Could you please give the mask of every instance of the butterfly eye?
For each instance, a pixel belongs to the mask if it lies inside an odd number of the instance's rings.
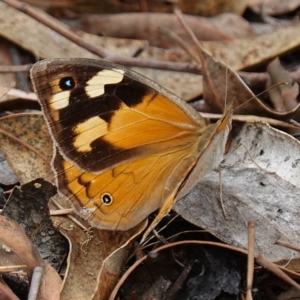
[[[59,82],[59,85],[61,89],[61,90],[65,91],[68,90],[72,90],[75,86],[75,82],[73,78],[71,77],[66,77],[62,78]]]
[[[113,201],[113,197],[108,193],[104,193],[103,195],[102,193],[101,199],[103,203],[103,204],[107,205],[111,205]]]

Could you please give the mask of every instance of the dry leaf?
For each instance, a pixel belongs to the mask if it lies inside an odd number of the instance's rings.
[[[15,175],[13,171],[5,159],[3,155],[0,150],[0,171],[1,169],[0,176],[0,183],[7,186],[15,184],[19,181],[18,180]],[[0,147],[1,149],[1,145]]]
[[[48,179],[49,174],[52,174],[49,163],[51,154],[43,149],[52,149],[52,143],[47,132],[47,128],[41,114],[34,114],[30,115],[22,114],[17,115],[10,115],[0,119],[0,149],[6,159],[21,183],[25,183],[37,178],[41,177]]]
[[[23,229],[17,224],[13,221],[5,217],[0,215],[0,226],[1,236],[0,238],[3,243],[18,255],[27,266],[27,271],[29,278],[31,278],[33,271],[36,266],[41,266],[44,270],[41,282],[41,286],[39,288],[38,299],[44,300],[54,300],[59,299],[60,290],[61,286],[61,281],[60,277],[56,271],[49,265],[44,262],[40,256],[36,248],[32,245],[30,241],[27,237]]]
[[[234,139],[221,169],[222,177],[222,183],[217,172],[212,172],[183,199],[174,208],[182,217],[202,228],[208,230],[227,244],[233,245],[247,249],[247,222],[251,220],[256,221],[257,251],[274,261],[284,259],[288,260],[294,256],[298,258],[300,254],[273,244],[278,240],[284,240],[294,244],[300,244],[299,232],[300,224],[298,216],[300,191],[300,169],[298,169],[300,145],[298,141],[290,136],[263,123],[244,124],[241,131]],[[220,193],[220,185],[222,185],[224,207],[227,216],[227,220],[223,214],[219,197]],[[244,146],[235,147],[242,143],[247,147],[256,164],[252,160]],[[265,169],[259,169],[257,165]],[[267,173],[271,171],[276,173]]]
[[[36,246],[41,254],[41,257],[47,261],[53,267],[58,270],[62,267],[61,266],[65,260],[68,250],[67,242],[57,229],[53,225],[50,219],[49,210],[47,205],[50,198],[57,193],[57,188],[52,184],[40,178],[25,184],[20,187],[15,187],[9,197],[2,211],[2,215],[7,217],[19,224],[21,224],[31,242]]]
[[[289,26],[279,28],[268,34],[261,35],[254,38],[244,39],[237,39],[231,42],[222,41],[204,42],[200,43],[212,56],[225,62],[232,68],[237,71],[250,67],[254,65],[261,64],[276,57],[294,49],[300,45],[300,37],[299,33],[300,27],[300,22],[296,22]]]
[[[231,12],[238,15],[242,15],[247,6],[247,1],[245,0],[240,1],[224,0],[187,0],[180,0],[178,4],[180,8],[184,13],[191,14],[206,16],[218,15],[218,14],[226,12]]]
[[[248,4],[250,8],[254,10],[257,14],[263,12],[264,14],[273,15],[280,15],[289,13],[296,9],[300,6],[300,1],[298,0],[290,0],[286,1],[278,0],[264,0],[263,2],[260,0],[250,0]]]
[[[268,83],[268,87],[273,87],[267,90],[270,100],[274,106],[275,110],[280,112],[284,112],[292,110],[298,105],[297,97],[299,93],[299,84],[293,81],[289,74],[283,67],[280,63],[279,58],[276,58],[267,65],[267,70],[270,75],[270,80]],[[288,84],[282,84],[278,85],[278,83],[282,83],[285,82]]]
[[[234,114],[242,114],[255,115],[274,118],[284,120],[289,120],[299,112],[300,105],[299,103],[290,110],[289,111],[279,112],[267,105],[254,95],[253,93],[241,79],[234,70],[222,62],[216,59],[204,50],[202,52],[204,57],[203,78],[203,96],[206,103],[212,112],[222,113],[224,110],[226,98],[230,101],[234,101]]]
[[[103,15],[97,14],[85,15],[81,17],[81,22],[85,31],[95,34],[99,34],[101,29],[101,34],[111,37],[130,39],[134,39],[147,40],[151,46],[167,48],[179,47],[178,43],[165,36],[160,29],[165,27],[170,29],[184,40],[187,44],[192,46],[193,44],[178,21],[177,17],[173,14],[151,13],[126,13],[122,14]],[[212,21],[208,18],[204,18],[186,15],[185,19],[188,24],[195,34],[198,39],[202,41],[223,40],[232,40],[234,37],[226,27],[217,27],[218,22],[215,20],[215,25],[211,25]],[[246,37],[247,35],[242,36]]]

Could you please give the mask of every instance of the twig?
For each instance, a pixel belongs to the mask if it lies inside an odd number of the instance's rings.
[[[86,41],[74,33],[70,30],[66,29],[61,26],[57,25],[54,20],[50,19],[50,17],[45,17],[45,14],[41,11],[34,8],[28,4],[15,0],[4,0],[5,3],[27,14],[36,20],[40,22],[46,26],[82,47],[97,55],[102,58],[109,55],[109,52],[103,48],[99,46],[95,46],[92,44]]]
[[[66,216],[81,228],[85,231],[87,232],[90,230],[87,228],[74,217],[70,215],[68,215]],[[51,197],[52,202],[60,209],[64,209],[65,208],[61,206],[57,201],[52,198]]]
[[[10,73],[23,72],[27,72],[31,69],[32,65],[33,64],[27,64],[25,65],[14,65],[4,66],[0,66],[0,73]]]
[[[28,296],[28,300],[36,300],[38,295],[39,290],[41,285],[42,275],[43,277],[43,268],[41,267],[35,267],[33,273]]]
[[[300,252],[300,247],[286,242],[278,240],[278,241],[275,242],[276,245],[278,245],[294,250],[298,252]]]
[[[1,294],[2,294],[8,298],[6,299],[13,300],[20,300],[12,291],[8,286],[1,282],[0,283],[0,290]]]
[[[134,57],[114,56],[110,55],[112,56],[106,57],[105,58],[105,59],[125,66],[131,67],[135,66],[136,67],[145,67],[149,68],[167,70],[174,71],[191,73],[196,74],[202,74],[201,66],[197,64],[193,63],[187,63],[173,62],[163,61],[148,59],[139,59]]]
[[[55,216],[66,215],[71,214],[75,212],[73,208],[67,208],[67,209],[51,210],[50,209],[50,214],[51,216]]]
[[[252,300],[252,289],[254,270],[254,257],[255,237],[255,224],[253,221],[249,221],[248,224],[248,250],[247,269],[247,285],[246,300]]]
[[[278,277],[285,281],[287,283],[294,287],[298,290],[300,290],[300,285],[296,282],[290,277],[286,274],[276,265],[267,259],[261,254],[259,254],[256,259],[257,264],[258,263],[262,266],[267,269]]]
[[[165,299],[171,299],[169,300],[175,299],[175,297],[180,289],[182,289],[183,285],[191,271],[195,263],[195,259],[191,259],[188,263],[184,268],[181,273],[172,286],[167,292],[165,296]]]
[[[36,20],[73,42],[85,49],[93,53],[106,60],[117,63],[127,66],[145,67],[157,69],[169,70],[183,72],[193,73],[197,74],[201,74],[201,70],[199,68],[196,64],[159,61],[150,59],[141,59],[134,57],[128,57],[122,56],[107,50],[99,46],[95,46],[91,43],[87,42],[81,37],[77,35],[70,30],[56,24],[55,20],[44,14],[45,13],[34,8],[28,4],[22,3],[16,0],[4,0],[5,3],[27,14]]]
[[[0,266],[0,273],[15,272],[17,272],[22,269],[26,269],[27,267],[27,265],[12,265],[10,266]]]
[[[161,27],[161,32],[163,33],[171,39],[175,41],[179,46],[189,54],[189,56],[197,62],[199,63],[199,59],[197,55],[193,52],[191,47],[178,35],[174,32],[165,27]]]
[[[223,198],[223,191],[222,176],[221,170],[218,170],[219,175],[220,191],[219,195],[220,203],[222,209],[223,215],[225,219],[226,220],[227,220],[227,216],[224,205]]]

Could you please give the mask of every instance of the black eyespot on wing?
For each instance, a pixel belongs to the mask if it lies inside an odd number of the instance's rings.
[[[108,205],[112,204],[112,196],[108,193],[104,193],[101,197],[103,204]]]
[[[59,82],[59,86],[63,91],[72,90],[75,86],[75,80],[71,77],[66,77],[62,78]]]

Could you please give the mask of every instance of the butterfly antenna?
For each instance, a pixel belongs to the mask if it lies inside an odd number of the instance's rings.
[[[269,90],[275,87],[283,84],[285,85],[289,85],[289,83],[287,82],[279,82],[275,84],[274,84],[258,94],[257,94],[250,98],[240,105],[234,108],[234,111],[238,109],[247,103],[256,98],[260,96]]]
[[[225,100],[224,98],[225,108],[227,104],[228,88],[228,60],[226,57],[226,62],[225,77]]]
[[[176,8],[174,11],[178,19],[185,30],[190,37],[193,42],[196,46],[198,50],[197,53],[199,56],[198,60],[196,57],[196,61],[199,63],[201,63],[203,68],[205,68],[205,59],[203,54],[202,51],[204,51],[204,50],[198,39],[193,32],[184,19],[182,12],[181,13],[180,9]]]

